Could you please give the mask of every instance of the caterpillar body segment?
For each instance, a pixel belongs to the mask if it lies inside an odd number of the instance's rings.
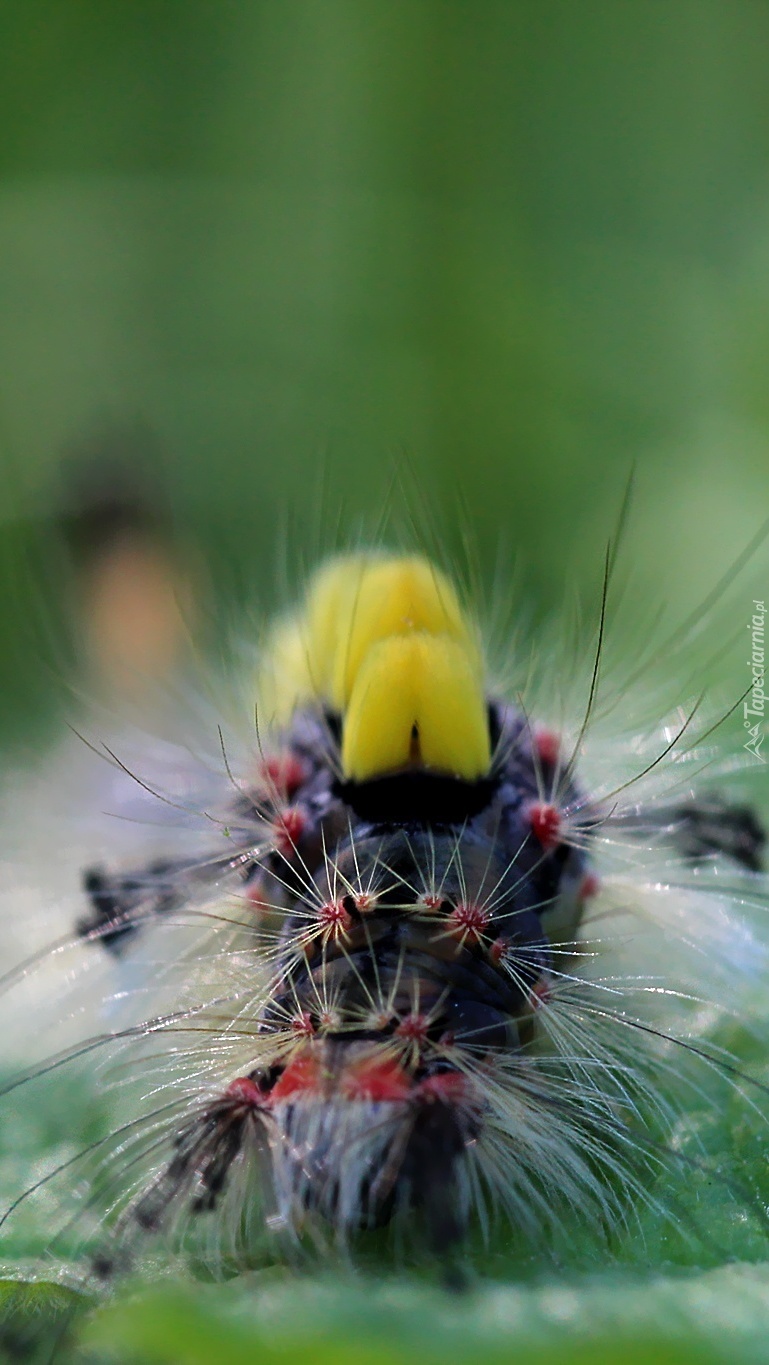
[[[112,1251],[98,1253],[105,1274],[140,1230],[175,1233],[205,1218],[245,1264],[264,1229],[350,1245],[362,1231],[404,1221],[416,1241],[443,1255],[489,1207],[508,1220],[514,1235],[543,1239],[570,1204],[595,1225],[614,1226],[634,1197],[643,1200],[662,1163],[659,1134],[672,1126],[677,1088],[688,1083],[663,1057],[678,1038],[655,1024],[659,988],[640,966],[628,985],[600,967],[601,914],[590,915],[606,867],[654,833],[685,862],[701,865],[719,854],[755,870],[764,834],[754,816],[714,800],[652,801],[586,790],[570,742],[489,689],[479,632],[448,579],[422,558],[357,555],[333,561],[315,575],[298,610],[274,626],[262,672],[261,715],[271,722],[230,800],[219,835],[210,832],[196,864],[169,857],[141,870],[87,869],[84,886],[92,908],[80,931],[122,956],[152,919],[169,921],[187,907],[232,897],[237,927],[208,926],[193,985],[180,1006],[146,1029],[149,1038],[173,1029],[175,1068],[158,1063],[152,1103],[168,1095],[173,1117],[152,1147],[154,1165],[143,1187],[116,1207]],[[659,987],[687,1006],[682,975]]]

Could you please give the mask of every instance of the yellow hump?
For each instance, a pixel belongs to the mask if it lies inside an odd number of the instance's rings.
[[[300,614],[278,624],[271,638],[269,665],[277,717],[286,719],[297,703],[316,698],[342,717],[342,763],[346,777],[362,781],[414,765],[472,780],[487,773],[491,761],[481,652],[476,632],[463,611],[451,582],[428,562],[418,557],[390,558],[358,555],[332,561],[313,577]]]

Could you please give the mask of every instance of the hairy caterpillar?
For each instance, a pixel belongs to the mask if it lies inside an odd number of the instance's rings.
[[[7,992],[27,987],[41,970],[70,984],[72,1043],[29,1072],[29,1085],[83,1063],[109,1091],[109,1130],[41,1176],[20,1202],[70,1179],[79,1197],[60,1234],[69,1255],[87,1247],[93,1269],[103,1279],[162,1242],[224,1272],[307,1247],[351,1249],[394,1232],[401,1248],[450,1259],[476,1231],[544,1251],[573,1218],[608,1238],[644,1210],[671,1220],[664,1179],[676,1161],[707,1171],[706,1156],[681,1152],[680,1116],[713,1082],[748,1093],[748,1104],[763,1120],[767,1093],[718,1039],[718,1024],[743,1015],[767,979],[762,927],[748,912],[766,899],[760,868],[764,831],[750,808],[720,794],[734,761],[718,759],[715,715],[702,722],[698,703],[645,722],[644,664],[624,683],[602,689],[609,558],[601,613],[584,679],[575,653],[564,653],[582,708],[556,718],[540,684],[507,690],[493,681],[476,619],[447,575],[422,557],[371,552],[334,559],[312,577],[302,603],[270,630],[254,685],[258,722],[239,746],[214,721],[218,752],[194,764],[184,749],[151,745],[158,774],[105,747],[123,787],[134,787],[139,806],[115,797],[124,817],[160,819],[149,858],[87,865],[76,930],[8,976]],[[82,1030],[79,975],[96,979],[110,1007]],[[5,1106],[18,1093],[20,1078],[6,1087]],[[737,1182],[734,1203],[751,1204]]]

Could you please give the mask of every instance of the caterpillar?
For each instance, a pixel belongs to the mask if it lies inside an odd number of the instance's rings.
[[[607,1240],[640,1216],[677,1220],[665,1193],[666,1174],[683,1162],[686,1181],[709,1169],[706,1155],[683,1150],[681,1119],[692,1100],[715,1105],[737,1090],[764,1122],[767,1090],[719,1040],[719,1027],[749,1011],[748,999],[766,987],[766,953],[761,931],[763,826],[751,806],[718,788],[738,765],[717,749],[719,716],[700,721],[700,702],[643,725],[645,668],[607,692],[602,686],[611,555],[587,673],[580,674],[576,650],[563,656],[582,698],[582,711],[554,721],[554,707],[496,680],[475,614],[450,576],[421,554],[360,551],[332,559],[314,572],[299,603],[270,627],[243,708],[257,705],[249,742],[232,746],[217,721],[217,753],[193,769],[185,749],[153,744],[158,777],[105,745],[101,755],[158,820],[151,856],[86,864],[73,931],[7,975],[6,992],[29,984],[43,968],[76,992],[74,1007],[59,1007],[62,1048],[3,1089],[7,1107],[20,1087],[83,1066],[110,1101],[109,1129],[36,1180],[12,1207],[69,1179],[75,1190],[58,1235],[104,1281],[161,1243],[226,1273],[301,1251],[358,1250],[394,1237],[402,1254],[452,1263],[477,1238],[518,1242],[539,1255],[573,1220]],[[109,1004],[83,1033],[80,973]],[[752,1199],[736,1181],[730,1193],[743,1212]]]

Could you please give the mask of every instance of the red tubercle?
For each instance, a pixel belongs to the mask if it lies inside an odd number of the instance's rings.
[[[507,938],[500,936],[489,946],[489,956],[494,965],[498,965],[506,959],[508,955],[510,947],[510,942]]]
[[[588,872],[584,876],[580,885],[578,895],[580,900],[590,899],[598,894],[600,890],[600,880],[596,874],[592,872]]]
[[[264,886],[262,880],[257,878],[246,888],[246,898],[251,908],[257,912],[265,912],[270,908],[268,903],[264,900]]]
[[[361,892],[354,894],[351,898],[354,906],[357,911],[362,914],[369,913],[375,909],[377,904],[377,896],[370,892]]]
[[[293,1033],[299,1036],[310,1037],[314,1036],[315,1032],[315,1027],[308,1011],[304,1011],[301,1015],[295,1018],[291,1022],[291,1028]]]
[[[562,818],[561,813],[555,805],[549,803],[533,802],[528,808],[527,813],[532,833],[545,850],[551,850],[561,842]]]
[[[307,816],[300,806],[287,806],[279,812],[273,823],[276,850],[288,859],[296,852],[296,847],[303,834],[307,824]]]
[[[263,1107],[265,1096],[257,1084],[249,1076],[236,1077],[229,1085],[225,1093],[227,1099],[233,1101],[236,1105],[251,1108]]]
[[[416,903],[416,908],[432,913],[438,911],[441,907],[443,903],[443,897],[436,892],[424,892],[418,899]]]
[[[542,766],[554,768],[559,762],[561,750],[561,737],[557,732],[546,727],[535,727],[533,739],[535,750]]]
[[[401,1020],[395,1031],[396,1036],[410,1042],[421,1044],[427,1041],[430,1024],[429,1018],[423,1014],[412,1013]]]
[[[346,1070],[341,1081],[341,1092],[347,1100],[365,1100],[377,1102],[394,1102],[406,1100],[413,1091],[413,1084],[407,1072],[393,1059],[381,1061],[370,1060],[358,1062]]]
[[[458,1072],[446,1072],[427,1077],[420,1082],[417,1089],[419,1098],[431,1102],[460,1103],[468,1098],[468,1085],[467,1078]]]
[[[326,935],[334,938],[348,934],[352,926],[352,918],[345,906],[343,900],[334,900],[325,903],[318,912],[318,919]]]
[[[529,994],[529,1003],[534,1012],[550,1002],[551,995],[551,990],[550,983],[546,977],[542,976],[537,981],[532,988]]]
[[[321,1088],[322,1070],[320,1060],[310,1052],[306,1050],[289,1062],[271,1090],[270,1097],[272,1102],[284,1100],[296,1095],[307,1094],[318,1094]]]
[[[479,942],[489,924],[491,916],[487,910],[482,907],[471,902],[460,902],[454,909],[448,917],[452,935],[464,941]]]
[[[269,756],[264,761],[261,768],[262,776],[277,792],[281,798],[290,800],[309,777],[309,766],[295,754],[289,750]]]

